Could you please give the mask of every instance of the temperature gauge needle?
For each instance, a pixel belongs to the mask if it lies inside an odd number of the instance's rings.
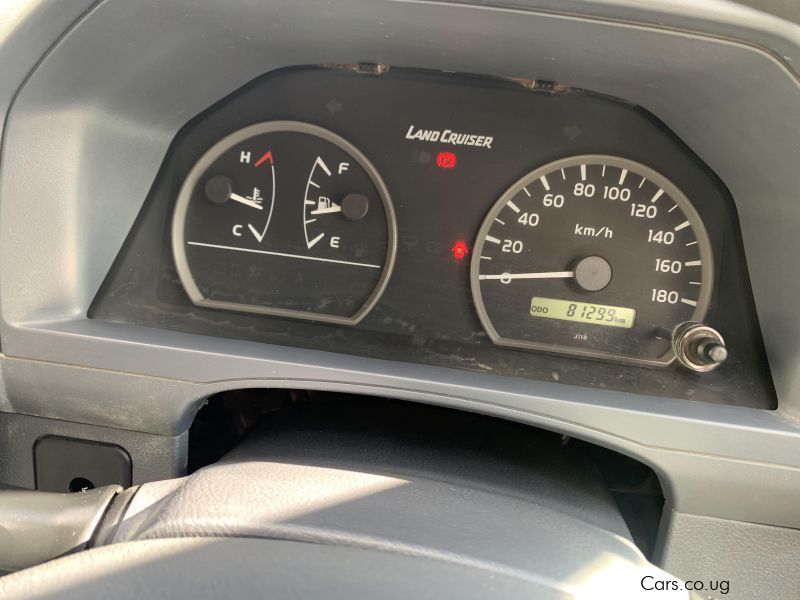
[[[520,273],[515,274],[507,273],[487,275],[481,274],[479,277],[480,280],[500,280],[504,282],[516,279],[540,279],[563,278],[570,278],[574,277],[574,271],[561,271],[557,272]]]
[[[264,210],[262,205],[247,198],[237,194],[232,191],[229,196],[230,199],[245,205],[255,208],[259,210]]]

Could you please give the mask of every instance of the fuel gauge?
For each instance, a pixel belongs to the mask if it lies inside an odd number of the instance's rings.
[[[358,190],[364,187],[352,183],[350,174],[352,166],[349,161],[339,162],[332,170],[321,156],[317,156],[308,177],[304,199],[303,223],[306,244],[309,250],[325,239],[331,248],[340,249],[342,245],[352,243],[357,246],[356,253],[363,255],[369,240],[365,239],[365,227],[358,226],[367,218],[371,202],[380,202],[378,198],[370,199],[369,195],[358,191],[347,191],[351,189]]]

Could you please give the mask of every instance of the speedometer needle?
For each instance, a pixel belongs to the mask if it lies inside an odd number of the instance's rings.
[[[541,279],[570,278],[574,277],[574,271],[560,271],[558,272],[519,273],[515,274],[507,273],[487,275],[482,274],[478,276],[480,280],[500,280],[505,282],[515,279]]]
[[[231,191],[229,198],[235,201],[259,210],[264,210],[262,205],[247,198],[237,194]]]

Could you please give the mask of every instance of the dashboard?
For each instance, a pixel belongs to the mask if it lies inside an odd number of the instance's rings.
[[[664,493],[654,562],[685,578],[742,574],[742,597],[788,596],[778,572],[795,573],[800,524],[800,333],[797,249],[800,117],[800,25],[791,3],[708,1],[525,0],[466,2],[411,0],[227,1],[223,10],[206,1],[30,0],[1,26],[0,279],[0,431],[0,484],[36,488],[35,445],[49,435],[125,450],[131,485],[185,476],[190,459],[190,429],[211,399],[248,390],[349,395],[442,407],[508,420],[604,449],[611,449],[651,469]]]
[[[676,136],[646,111],[614,98],[552,82],[526,82],[369,65],[293,68],[261,77],[192,120],[176,138],[134,228],[88,313],[95,319],[550,381],[773,409],[774,398],[752,298],[735,207],[721,180]]]

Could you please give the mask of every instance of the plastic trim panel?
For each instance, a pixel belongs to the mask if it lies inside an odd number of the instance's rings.
[[[721,1],[671,3],[657,12],[630,1],[559,3],[565,11],[602,14],[602,20],[554,13],[554,2],[519,3],[518,9],[423,2],[344,0],[336,3],[275,1],[265,5],[233,0],[220,12],[212,3],[178,0],[159,7],[128,0],[106,0],[81,21],[40,64],[18,95],[9,116],[2,149],[0,264],[3,351],[16,359],[4,359],[5,405],[16,411],[121,427],[136,414],[134,429],[166,435],[186,427],[203,396],[220,389],[249,386],[303,386],[377,393],[496,414],[572,434],[638,456],[658,469],[673,507],[686,512],[800,527],[800,507],[793,500],[800,483],[800,432],[792,416],[800,414],[800,320],[790,320],[800,295],[795,232],[800,215],[797,141],[800,137],[800,85],[790,66],[800,54],[800,27]],[[189,118],[258,75],[283,66],[364,61],[560,81],[637,102],[666,123],[725,180],[738,205],[755,296],[781,408],[771,413],[584,390],[254,344],[114,326],[85,319],[86,310],[128,232],[174,134]],[[753,502],[754,486],[773,500],[770,504]]]

